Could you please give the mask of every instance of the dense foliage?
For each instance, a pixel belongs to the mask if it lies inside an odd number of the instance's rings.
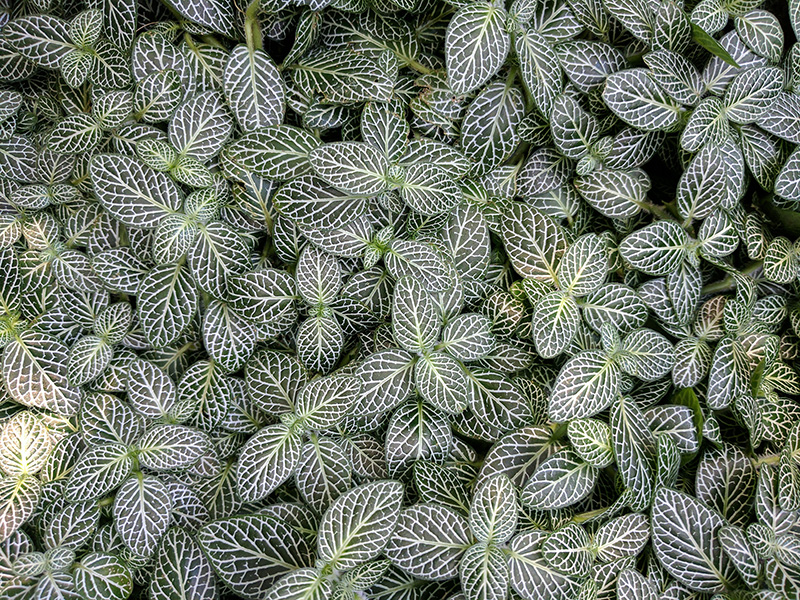
[[[0,339],[3,387],[0,399],[0,597],[4,600],[223,600],[795,600],[800,598],[800,239],[800,1],[718,0],[266,0],[241,7],[231,0],[14,0],[0,15]]]

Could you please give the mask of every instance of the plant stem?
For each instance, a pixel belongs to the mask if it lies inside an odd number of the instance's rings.
[[[248,50],[252,53],[256,50],[261,50],[263,47],[263,43],[260,26],[258,19],[260,8],[260,0],[253,0],[248,6],[245,15],[245,31]]]
[[[735,281],[732,276],[729,275],[720,281],[709,284],[703,287],[701,292],[703,295],[730,291],[734,289],[736,285]],[[753,261],[744,267],[740,272],[743,275],[748,275],[759,269],[762,265],[762,261]]]

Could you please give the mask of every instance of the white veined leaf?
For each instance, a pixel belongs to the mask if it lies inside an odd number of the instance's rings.
[[[678,103],[689,106],[693,106],[699,102],[704,92],[701,76],[696,67],[678,52],[664,49],[647,54],[644,60],[650,69],[651,75],[662,89]]]
[[[249,359],[245,369],[245,378],[248,394],[260,409],[272,414],[294,412],[296,395],[301,386],[307,381],[308,376],[302,365],[295,356],[271,350],[261,350]]]
[[[726,89],[724,100],[726,115],[731,121],[740,124],[752,123],[767,111],[783,87],[784,78],[783,71],[774,67],[756,67],[741,72],[733,80]]]
[[[573,452],[569,450],[562,450],[554,454],[541,463],[521,491],[520,500],[523,505],[533,508],[548,510],[567,507],[577,503],[588,495],[594,487],[598,477],[598,469],[582,460]]]
[[[709,373],[707,400],[709,407],[716,411],[727,407],[736,399],[746,392],[749,379],[749,370],[745,353],[739,340],[726,336],[716,346]]]
[[[133,575],[121,558],[110,553],[104,552],[91,552],[80,558],[74,565],[73,575],[75,580],[75,586],[81,597],[93,600],[105,599],[110,600],[124,600],[131,595],[134,587]]]
[[[129,455],[127,446],[117,443],[113,443],[93,447],[86,451],[76,463],[67,482],[64,493],[67,500],[73,501],[98,499],[119,486],[129,476],[132,466],[132,459]]]
[[[153,569],[150,584],[150,592],[154,600],[182,600],[186,598],[215,598],[215,578],[209,561],[190,534],[178,527],[171,527],[162,539]]]
[[[597,419],[583,418],[569,421],[567,430],[572,449],[581,459],[598,468],[604,468],[612,464],[615,460],[611,443],[611,430],[607,424]]]
[[[113,356],[113,348],[98,336],[84,336],[75,343],[70,350],[70,354],[68,366],[68,377],[71,384],[75,386],[84,385],[97,378],[109,365]]]
[[[752,463],[744,453],[734,446],[727,444],[716,450],[709,450],[704,453],[699,463],[695,479],[696,489],[696,497],[710,507],[718,510],[729,523],[743,526],[748,523],[753,499],[756,491],[757,473]]]
[[[628,124],[645,131],[670,130],[679,123],[683,109],[679,104],[667,96],[658,86],[646,69],[636,68],[613,73],[606,79],[606,86],[603,92],[603,99],[612,112]]]
[[[597,558],[605,562],[609,562],[628,557],[637,557],[650,539],[650,525],[647,516],[641,513],[630,513],[625,515],[612,519],[599,528],[595,534],[593,539],[597,552]]]
[[[579,524],[571,523],[560,528],[551,534],[542,545],[542,552],[547,563],[556,570],[568,575],[579,577],[584,577],[589,574],[594,558],[590,545],[589,535]]]
[[[228,292],[227,285],[229,279],[247,270],[250,247],[246,239],[233,227],[221,221],[216,221],[198,226],[198,233],[187,255],[190,271],[200,289],[219,299],[225,298]]]
[[[779,172],[775,181],[774,188],[775,193],[783,198],[793,201],[800,201],[800,150],[795,150],[789,157]]]
[[[747,585],[753,587],[757,587],[759,582],[760,568],[760,561],[746,535],[744,530],[736,526],[727,525],[720,528],[717,533],[721,547],[729,557]]]
[[[265,268],[231,278],[228,283],[232,308],[247,319],[268,325],[269,337],[276,336],[295,322],[297,315],[295,303],[297,297],[294,278],[286,272],[271,268]]]
[[[227,518],[209,523],[198,531],[197,540],[221,581],[237,594],[250,600],[257,600],[265,597],[266,591],[284,575],[310,565],[313,561],[313,551],[302,534],[279,519],[268,515],[250,515]]]
[[[184,425],[164,424],[151,427],[138,441],[140,463],[147,468],[159,471],[187,468],[196,462],[209,450],[211,443],[207,435],[201,431]]]
[[[129,404],[140,414],[150,419],[161,419],[169,415],[177,400],[176,387],[171,377],[166,372],[147,360],[141,359],[136,359],[128,366],[128,375],[126,383]]]
[[[102,154],[93,156],[90,165],[90,172],[95,193],[103,206],[118,220],[128,226],[138,228],[154,228],[162,218],[179,210],[183,199],[178,188],[167,174],[154,171],[135,158],[119,155]]]
[[[337,441],[312,435],[309,441],[303,446],[295,474],[295,484],[304,502],[319,513],[323,513],[328,506],[338,497],[352,487],[352,467],[344,449]]]
[[[402,405],[393,412],[389,421],[385,441],[385,454],[388,471],[391,476],[401,478],[418,460],[428,460],[438,463],[443,462],[449,455],[453,442],[453,434],[447,415],[418,398]]]
[[[445,53],[449,86],[456,95],[463,95],[480,87],[496,74],[504,63],[510,49],[510,39],[505,27],[507,12],[500,6],[481,1],[458,10],[448,24],[445,41]]]
[[[515,48],[520,64],[523,81],[530,92],[536,106],[543,116],[547,116],[551,114],[556,97],[563,91],[563,77],[557,54],[544,36],[533,29],[525,31],[519,31],[515,34],[514,41]]]
[[[567,241],[561,228],[551,219],[530,205],[522,203],[515,203],[501,223],[501,232],[510,259],[515,269],[521,276],[533,278],[539,281],[550,282],[556,281],[556,265],[567,248]]]
[[[622,482],[631,497],[629,502],[634,510],[641,510],[650,504],[654,487],[655,458],[656,444],[654,437],[641,410],[629,396],[617,400],[611,407],[609,423],[612,431],[611,440]]]
[[[683,149],[690,152],[695,152],[706,144],[719,145],[730,135],[730,124],[726,117],[725,107],[721,99],[715,96],[710,96],[703,99],[692,112],[681,135],[680,142]]]
[[[688,236],[676,223],[669,221],[659,221],[642,228],[627,236],[620,245],[619,249],[621,256],[636,269],[650,275],[667,275],[678,268],[687,251]]]
[[[265,594],[261,596],[261,600],[325,600],[333,597],[334,590],[332,581],[321,575],[320,569],[310,568],[302,568],[290,572],[279,579]]]
[[[441,343],[437,345],[437,350],[443,350],[457,359],[463,361],[471,361],[480,359],[489,354],[494,346],[495,340],[491,330],[491,322],[486,316],[475,313],[463,313],[449,321],[442,332]]]
[[[672,377],[675,385],[683,388],[695,386],[706,377],[709,371],[713,356],[711,347],[705,341],[698,338],[684,338],[677,343],[674,350],[675,362],[672,373]]]
[[[231,309],[229,304],[218,301],[211,301],[203,315],[202,332],[204,345],[210,357],[226,371],[233,372],[240,369],[255,350],[257,333],[256,326],[242,317]]]
[[[53,447],[50,435],[44,422],[29,411],[20,411],[5,422],[0,433],[0,469],[7,475],[17,477],[23,477],[36,474],[43,468],[49,457]]]
[[[418,392],[420,396],[436,408],[448,414],[456,414],[462,412],[466,407],[469,401],[469,383],[463,366],[455,359],[448,355],[438,352],[434,352],[419,358],[415,366],[414,374]]]
[[[249,132],[227,146],[223,152],[223,158],[232,162],[243,169],[269,179],[279,181],[290,180],[310,172],[312,168],[309,159],[310,152],[319,146],[320,142],[310,133],[300,128],[288,125],[276,125]]]
[[[508,477],[502,474],[498,474],[480,481],[476,488],[473,497],[469,515],[470,530],[480,542],[496,544],[505,544],[514,534],[517,526],[519,509],[516,490]]]
[[[682,175],[678,184],[677,197],[677,207],[682,217],[688,221],[694,219],[702,219],[708,216],[714,208],[720,205],[725,207],[734,206],[739,200],[736,187],[732,186],[731,182],[736,179],[738,174],[735,166],[721,149],[715,145],[709,144],[701,149],[692,160]]]
[[[3,355],[3,377],[7,391],[14,400],[26,406],[45,409],[66,416],[76,414],[80,400],[79,390],[69,384],[67,371],[68,355],[68,348],[55,337],[33,331],[25,331],[5,347]]]
[[[158,266],[154,268],[142,279],[137,292],[139,321],[148,340],[154,347],[164,347],[176,340],[189,325],[199,304],[198,294],[193,281],[183,264],[178,263]]]
[[[397,76],[397,62],[391,52],[385,51],[380,54],[354,52],[350,48],[341,50],[329,50],[311,53],[291,67],[293,80],[297,87],[309,93],[320,93],[333,103],[353,103],[373,100],[378,101],[386,101],[390,100]]]
[[[91,115],[80,113],[75,115],[71,115],[62,120],[53,128],[49,142],[50,148],[55,152],[63,154],[75,154],[83,152],[91,152],[101,141],[103,132],[98,122]]]
[[[524,97],[518,88],[508,86],[505,82],[497,81],[486,86],[470,104],[464,116],[461,127],[461,146],[466,156],[474,163],[472,170],[478,174],[489,172],[509,157],[518,144],[518,127],[524,115]]]
[[[549,533],[541,530],[535,529],[518,534],[511,540],[509,550],[510,585],[525,600],[567,600],[577,597],[581,586],[580,579],[566,575],[552,569],[546,561],[542,552],[541,547]]]
[[[653,42],[653,34],[655,15],[654,16],[655,8],[650,5],[629,0],[606,0],[603,4],[611,15],[616,19],[629,31],[637,38],[643,42],[649,45]]]
[[[295,274],[298,292],[308,304],[313,306],[324,305],[330,305],[338,295],[342,284],[342,273],[338,261],[332,256],[312,246],[307,246],[302,252],[297,263]]]
[[[721,516],[691,496],[666,488],[661,488],[656,493],[651,511],[653,548],[656,556],[667,572],[691,590],[713,593],[722,589],[736,577],[731,561],[722,550],[715,532],[726,523]]]
[[[409,352],[399,349],[389,349],[371,354],[359,366],[355,374],[362,379],[361,397],[354,408],[355,414],[359,416],[368,416],[380,414],[391,410],[407,399],[411,394],[414,388],[413,376],[414,368],[414,358]]]
[[[0,541],[4,542],[27,521],[32,517],[39,502],[42,485],[36,477],[1,477],[0,482]]]
[[[400,512],[403,493],[403,485],[395,481],[377,481],[356,487],[337,498],[322,518],[317,537],[317,556],[336,569],[350,569],[375,557],[383,550],[396,526]]]
[[[303,440],[299,433],[283,424],[274,424],[263,428],[248,440],[240,452],[235,474],[237,490],[243,501],[250,502],[264,498],[292,475],[299,460]]]
[[[609,323],[622,334],[645,324],[648,314],[647,307],[635,290],[623,284],[615,283],[607,283],[585,298],[582,308],[583,317],[587,324],[595,330],[600,331],[603,324]]]
[[[391,162],[397,161],[402,155],[407,144],[410,131],[410,126],[407,120],[403,103],[396,100],[385,102],[369,102],[365,104],[361,117],[360,128],[364,141],[381,150],[382,154]]]
[[[694,413],[689,407],[680,405],[665,405],[652,407],[643,412],[651,431],[657,436],[664,434],[670,437],[675,444],[678,451],[687,455],[691,455],[699,450],[699,433],[694,421]]]
[[[310,152],[309,159],[313,168],[317,175],[331,185],[349,194],[365,196],[371,196],[379,194],[387,188],[386,174],[389,167],[388,159],[375,147],[363,142],[333,142],[318,147]]]
[[[461,276],[468,277],[481,278],[488,267],[491,244],[486,220],[476,206],[464,203],[453,208],[449,218],[442,230],[443,241],[453,259],[454,266]]]
[[[586,234],[576,239],[570,246],[560,261],[557,272],[557,279],[560,287],[568,294],[576,296],[584,296],[596,290],[604,281],[608,268],[608,261],[602,240],[594,234]]]
[[[653,381],[659,379],[671,371],[674,363],[674,352],[673,345],[662,335],[650,329],[642,328],[631,332],[623,339],[619,361],[623,370],[646,381]]]
[[[407,276],[399,279],[395,286],[392,304],[392,331],[396,342],[402,348],[410,352],[420,353],[432,349],[439,337],[441,326],[441,320],[437,312],[432,298],[424,286],[416,279]]]
[[[562,368],[556,380],[549,401],[549,415],[552,420],[558,422],[565,422],[571,419],[589,417],[595,415],[609,406],[618,392],[621,376],[620,368],[601,351],[583,351],[569,360]]]
[[[314,176],[303,176],[287,183],[281,187],[272,199],[276,210],[281,214],[303,226],[320,230],[336,229],[346,225],[365,212],[368,206],[368,197],[358,194],[345,193],[327,185],[322,179]]]
[[[570,96],[562,94],[557,97],[553,103],[552,113],[550,117],[550,126],[554,142],[559,151],[566,156],[577,160],[588,154],[599,136],[599,127],[595,118],[584,111],[578,102]]]
[[[421,163],[432,163],[444,169],[451,178],[459,179],[469,171],[469,162],[459,149],[440,141],[422,137],[408,141],[405,152],[398,164],[404,166]]]
[[[503,374],[487,369],[472,366],[467,373],[471,389],[469,393],[469,410],[479,421],[500,432],[512,431],[536,421],[538,412],[543,406],[546,394],[537,387],[520,385],[518,380],[514,380]]]
[[[123,484],[117,492],[113,507],[115,528],[124,543],[135,555],[147,557],[154,553],[161,538],[169,527],[171,516],[172,501],[165,485],[158,478],[137,473]]]
[[[650,186],[649,180],[638,175],[641,171],[637,172],[601,169],[575,178],[574,185],[586,202],[601,214],[608,217],[618,219],[627,219],[639,213],[646,200],[646,194]]]
[[[562,353],[572,341],[578,331],[580,320],[580,309],[571,295],[560,291],[555,291],[545,296],[538,301],[534,308],[532,324],[532,336],[538,353],[544,358],[553,358]]]
[[[215,89],[198,93],[184,101],[175,111],[170,122],[168,134],[170,143],[183,155],[192,157],[204,162],[216,156],[227,141],[233,128],[233,120],[228,111],[221,93]]]
[[[602,85],[608,75],[625,67],[625,61],[618,49],[606,43],[592,40],[575,40],[559,44],[556,49],[560,63],[570,81],[581,91],[585,93]]]
[[[509,578],[509,569],[506,557],[502,549],[492,544],[478,543],[469,548],[462,558],[459,570],[459,576],[465,600],[502,600],[506,598]]]
[[[360,378],[350,375],[338,374],[314,379],[307,384],[300,390],[296,403],[296,414],[301,423],[306,429],[325,430],[334,427],[351,409],[361,393],[361,382]]]
[[[4,27],[4,37],[8,44],[23,56],[40,66],[51,69],[57,69],[61,60],[76,47],[69,35],[68,22],[56,16],[43,14],[41,15],[31,15],[11,20]]]
[[[646,577],[638,571],[634,569],[627,569],[620,572],[617,582],[617,593],[618,597],[632,600],[658,600],[659,594],[651,580]]]
[[[278,125],[282,122],[285,109],[284,85],[277,68],[268,54],[262,50],[256,49],[250,51],[246,45],[240,44],[233,48],[228,58],[223,77],[225,93],[232,110],[240,126],[246,131],[252,131],[266,126]]]
[[[303,321],[298,330],[296,336],[297,355],[305,366],[310,370],[321,373],[328,373],[334,368],[340,357],[346,341],[344,332],[338,320],[334,316],[314,315]]]
[[[462,197],[460,187],[454,180],[449,177],[444,169],[435,164],[419,163],[407,167],[403,182],[400,186],[400,194],[402,198],[411,209],[423,215],[431,216],[447,212],[459,203]]]
[[[388,542],[384,552],[394,565],[413,576],[427,580],[444,580],[454,578],[458,573],[458,567],[462,556],[471,543],[471,538],[467,520],[460,514],[448,508],[434,504],[417,504],[402,511],[397,521],[397,525]]]
[[[428,244],[414,240],[394,239],[384,257],[384,261],[389,272],[397,281],[406,276],[412,277],[421,283],[426,290],[431,293],[444,292],[452,287],[452,280],[448,266],[444,259],[434,247]]]

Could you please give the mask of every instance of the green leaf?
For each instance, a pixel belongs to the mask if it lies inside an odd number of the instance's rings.
[[[290,180],[310,172],[312,167],[309,158],[310,152],[321,144],[313,135],[299,128],[288,125],[275,125],[249,132],[227,146],[223,152],[223,157],[250,172],[277,181]]]
[[[36,474],[43,468],[54,446],[44,422],[28,411],[20,411],[5,422],[0,433],[0,469],[6,475],[17,477],[23,477]]]
[[[423,215],[431,216],[448,212],[461,201],[461,190],[458,184],[446,174],[445,169],[434,164],[418,163],[407,167],[403,182],[400,186],[400,195],[411,209]]]
[[[544,531],[535,529],[517,535],[511,540],[509,550],[509,559],[510,581],[511,586],[524,600],[566,600],[577,597],[581,586],[580,580],[552,569],[547,562],[542,551],[542,545],[549,534]]]
[[[459,570],[461,585],[466,600],[501,600],[506,597],[509,577],[509,567],[505,556],[502,550],[496,546],[479,543],[469,548],[462,559]]]
[[[733,67],[739,69],[740,67],[734,59],[720,43],[695,23],[691,23],[692,35],[693,40],[713,55],[718,57]]]
[[[551,219],[528,204],[515,203],[501,223],[503,240],[514,268],[522,277],[530,277],[540,281],[557,281],[556,265],[567,248],[567,242],[561,228]]]
[[[119,486],[130,474],[133,462],[126,446],[118,443],[111,443],[91,448],[82,455],[75,465],[65,487],[65,497],[70,501],[89,500],[98,499]]]
[[[233,120],[230,116],[221,93],[215,90],[209,90],[194,95],[183,102],[175,111],[170,122],[168,134],[169,141],[178,151],[180,155],[189,156],[204,162],[216,156],[228,139],[233,127]]]
[[[57,69],[61,60],[75,47],[69,34],[68,23],[59,17],[43,14],[23,17],[10,21],[4,28],[4,37],[11,46],[20,54],[40,66],[50,69]]]
[[[320,93],[333,103],[349,103],[367,101],[386,101],[390,99],[397,75],[397,64],[391,53],[387,51],[380,54],[364,53],[355,53],[348,49],[311,53],[291,67],[293,81],[301,89],[313,93]]]
[[[39,501],[41,486],[39,480],[34,477],[1,477],[0,482],[0,539],[4,542],[22,525],[32,517]]]

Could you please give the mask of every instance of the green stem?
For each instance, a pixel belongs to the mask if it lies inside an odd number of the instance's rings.
[[[602,514],[607,511],[609,507],[605,507],[581,513],[572,517],[571,521],[578,524],[585,522],[594,518]]]
[[[755,468],[765,464],[772,465],[778,464],[780,460],[780,455],[769,455],[765,456],[751,459]]]
[[[260,26],[258,19],[260,8],[260,0],[253,0],[249,5],[245,14],[245,31],[248,50],[252,53],[256,50],[261,50],[263,47],[263,43]]]
[[[736,287],[736,283],[732,276],[729,275],[722,280],[707,285],[703,287],[701,292],[703,295],[726,292],[732,290]],[[743,275],[748,275],[759,269],[762,265],[762,261],[753,261],[744,267],[740,272]]]

